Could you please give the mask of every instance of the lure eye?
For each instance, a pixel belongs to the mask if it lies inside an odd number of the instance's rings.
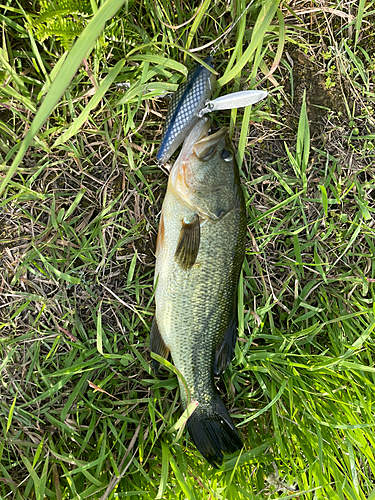
[[[224,149],[221,154],[221,158],[225,161],[229,162],[230,161],[233,159],[233,155],[232,152],[226,149]]]

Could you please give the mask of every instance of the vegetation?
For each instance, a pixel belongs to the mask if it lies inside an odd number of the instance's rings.
[[[0,52],[0,275],[0,498],[13,499],[238,499],[289,498],[375,500],[375,400],[374,337],[375,229],[374,38],[375,6],[373,1],[283,3],[278,0],[246,1],[190,3],[110,0],[98,6],[95,1],[66,3],[66,17],[74,21],[80,37],[55,23],[49,7],[64,8],[63,2],[35,3],[25,0],[1,5],[2,37]],[[154,308],[153,287],[154,251],[160,211],[167,178],[154,161],[168,104],[165,94],[175,90],[197,58],[203,58],[229,26],[239,18],[215,53],[216,95],[249,88],[268,89],[268,99],[252,107],[212,116],[214,129],[228,125],[238,156],[248,209],[247,253],[239,286],[239,338],[234,361],[217,384],[246,445],[240,455],[229,457],[218,472],[205,463],[178,422],[181,413],[176,375],[166,368],[157,379],[150,366],[149,333]]]

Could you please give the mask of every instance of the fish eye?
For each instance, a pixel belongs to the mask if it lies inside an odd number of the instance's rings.
[[[221,158],[225,161],[231,161],[233,159],[233,155],[232,152],[226,149],[224,149],[221,154]]]

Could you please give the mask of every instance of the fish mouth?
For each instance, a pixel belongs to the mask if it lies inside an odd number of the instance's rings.
[[[225,127],[224,127],[212,135],[207,135],[199,139],[193,146],[193,153],[199,158],[203,160],[207,159],[213,155],[216,148],[219,143],[226,135],[229,130]]]
[[[221,129],[217,132],[211,135],[208,134],[211,124],[209,119],[204,117],[205,118],[200,119],[196,126],[192,130],[185,140],[179,156],[174,165],[187,161],[192,154],[194,154],[200,158],[204,158],[208,152],[212,151],[219,142],[227,133],[228,129],[225,127]]]
[[[179,156],[175,164],[186,161],[190,157],[193,152],[195,144],[207,136],[210,128],[210,122],[208,118],[201,118],[198,122],[193,128],[187,137],[184,142]]]

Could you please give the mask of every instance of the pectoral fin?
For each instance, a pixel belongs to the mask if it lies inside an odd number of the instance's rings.
[[[221,375],[225,370],[229,364],[232,358],[234,353],[237,336],[238,319],[237,314],[237,307],[233,307],[233,312],[231,317],[225,334],[222,343],[217,346],[215,354],[214,365],[214,372],[215,376]]]
[[[151,351],[161,356],[166,359],[168,358],[169,350],[165,344],[161,336],[155,317],[154,317],[151,328],[150,337],[150,347]],[[160,367],[160,363],[153,358],[152,362],[154,370],[157,375]]]
[[[200,244],[200,223],[198,214],[194,214],[191,220],[183,220],[178,242],[177,245],[175,255],[175,259],[185,271],[189,269],[195,264]]]

